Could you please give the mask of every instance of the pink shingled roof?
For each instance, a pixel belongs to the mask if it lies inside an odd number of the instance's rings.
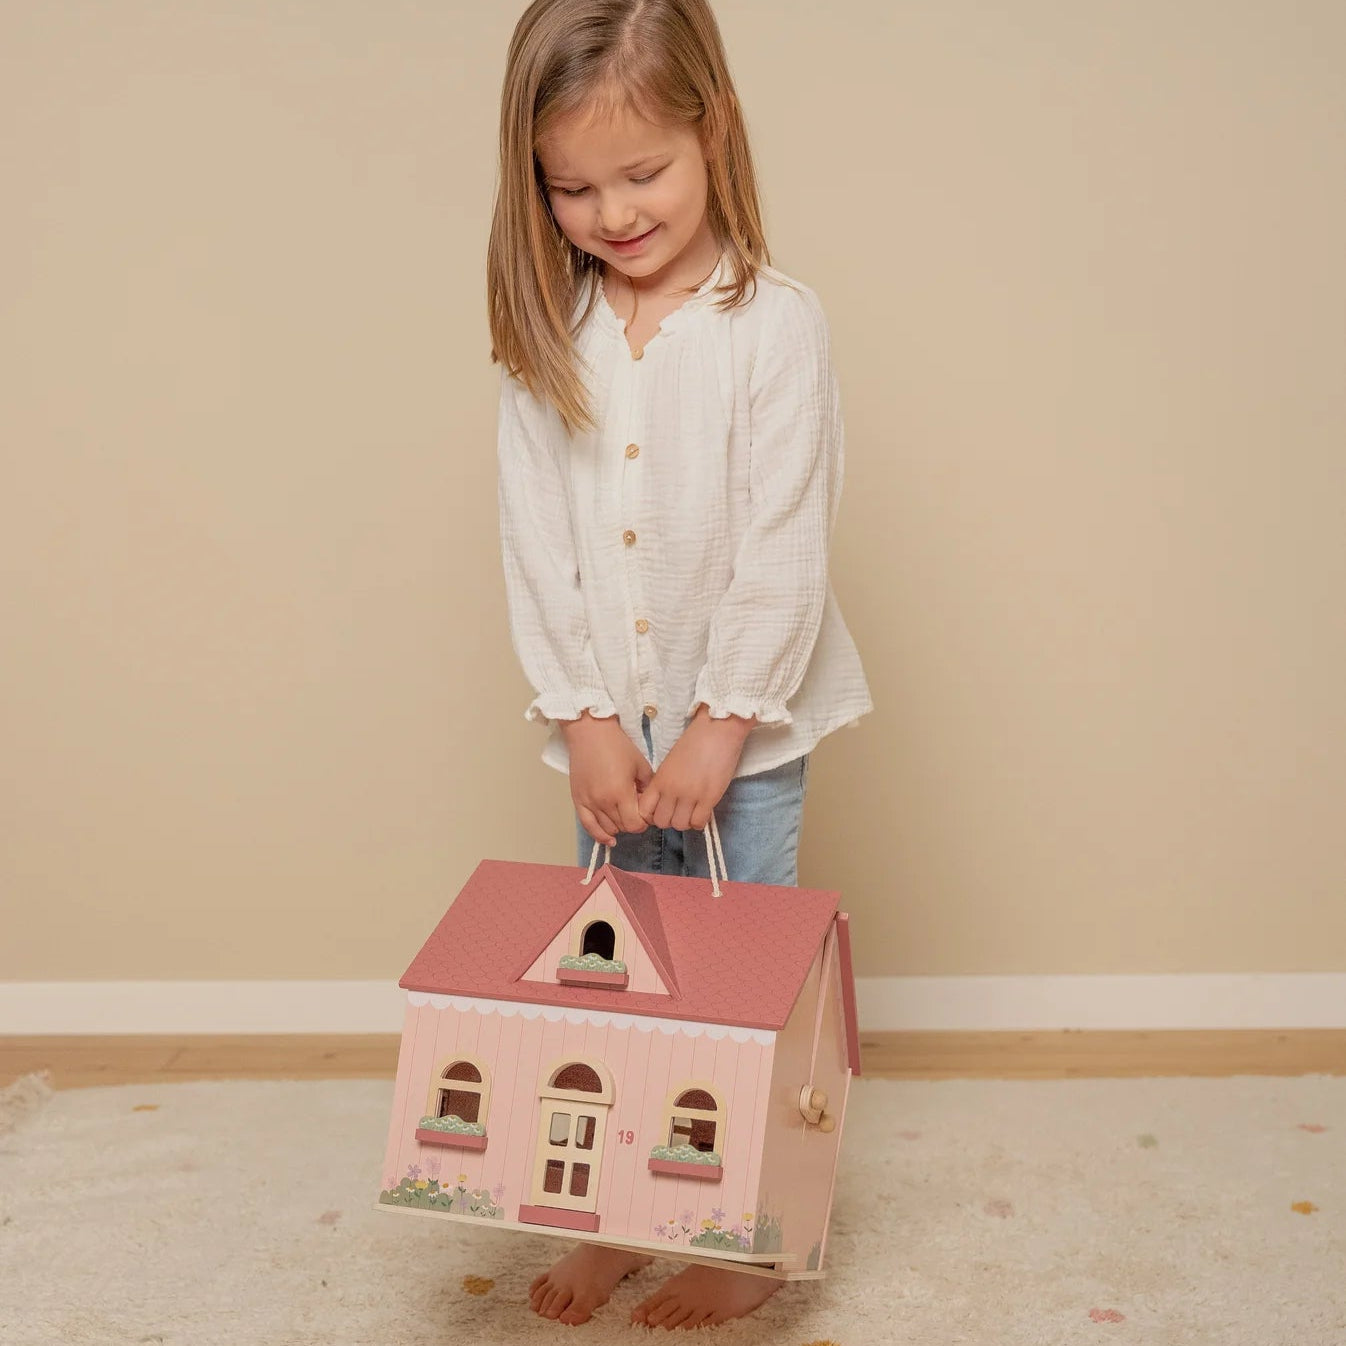
[[[574,867],[488,860],[479,865],[399,982],[405,990],[586,1008],[776,1030],[785,1024],[839,903],[837,892],[729,882],[722,884],[722,897],[714,897],[708,880],[629,873],[604,865],[586,887],[581,881],[586,871]],[[590,895],[602,876],[610,879],[635,931],[662,970],[670,995],[521,981],[522,975]]]

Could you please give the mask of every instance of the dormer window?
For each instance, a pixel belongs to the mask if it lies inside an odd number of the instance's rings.
[[[624,989],[628,983],[627,965],[621,958],[623,927],[615,917],[606,914],[590,917],[573,931],[570,952],[560,957],[556,977],[563,984],[606,989]]]
[[[581,939],[581,955],[595,954],[606,960],[614,960],[616,940],[616,935],[613,927],[607,920],[596,920],[590,922],[584,929]]]

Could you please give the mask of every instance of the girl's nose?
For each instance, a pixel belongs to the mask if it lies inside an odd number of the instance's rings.
[[[636,212],[623,206],[613,204],[599,207],[599,231],[607,238],[628,238],[634,230],[636,222]]]

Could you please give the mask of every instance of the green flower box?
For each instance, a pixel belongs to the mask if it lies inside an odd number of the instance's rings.
[[[441,1118],[423,1117],[414,1134],[421,1143],[480,1151],[486,1149],[487,1141],[484,1126],[480,1123],[469,1123],[454,1115]]]

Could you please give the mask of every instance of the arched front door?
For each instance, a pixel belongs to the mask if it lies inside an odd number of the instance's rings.
[[[600,1061],[570,1058],[557,1064],[545,1075],[539,1091],[540,1109],[529,1205],[520,1206],[520,1220],[596,1232],[600,1226],[597,1212],[598,1184],[609,1112],[615,1098],[610,1074]]]

